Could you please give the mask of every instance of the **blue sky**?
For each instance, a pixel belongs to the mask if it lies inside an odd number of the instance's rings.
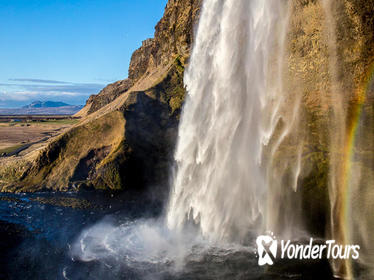
[[[132,52],[139,47],[144,39],[153,37],[154,27],[162,16],[167,0],[18,0],[0,0],[0,108],[18,107],[36,100],[46,100],[63,101],[75,105],[84,104],[89,94],[95,94],[108,83],[126,78]]]

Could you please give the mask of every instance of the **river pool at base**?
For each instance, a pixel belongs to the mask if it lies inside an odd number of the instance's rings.
[[[163,226],[163,221],[159,217],[162,212],[160,206],[149,201],[138,201],[135,194],[108,194],[87,192],[78,194],[74,193],[0,194],[0,279],[167,279],[331,279],[331,272],[327,262],[301,263],[281,263],[269,269],[258,266],[253,247],[231,246],[214,246],[197,237],[198,233],[192,231],[182,236],[175,236]]]

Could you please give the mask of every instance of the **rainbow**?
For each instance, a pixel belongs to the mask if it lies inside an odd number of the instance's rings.
[[[359,124],[362,118],[363,107],[367,99],[367,95],[371,85],[374,81],[374,60],[368,68],[368,70],[363,78],[361,83],[356,91],[348,111],[346,133],[343,155],[342,176],[340,195],[341,200],[340,216],[339,220],[341,228],[344,232],[341,232],[342,236],[342,242],[348,244],[350,237],[349,216],[350,218],[350,200],[351,202],[350,193],[350,184],[352,173],[352,165],[354,153],[354,148],[356,145]],[[346,265],[346,270],[348,278],[352,279],[352,271],[351,264],[349,261]]]

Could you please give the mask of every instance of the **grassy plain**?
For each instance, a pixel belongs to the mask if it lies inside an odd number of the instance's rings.
[[[50,138],[59,134],[78,122],[78,119],[69,117],[53,116],[9,116],[0,116],[0,156],[3,157],[15,155],[33,146],[37,146],[43,142],[45,142]]]

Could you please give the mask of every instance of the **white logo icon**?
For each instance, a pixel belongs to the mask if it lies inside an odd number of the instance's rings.
[[[259,261],[258,259],[258,262],[259,266],[268,265],[273,265],[275,261],[272,261],[276,258],[277,252],[277,240],[276,240],[272,237],[267,235],[258,236],[258,237],[256,241]]]
[[[258,266],[273,265],[276,258],[283,259],[297,259],[301,260],[318,259],[322,259],[324,256],[328,259],[351,259],[357,260],[359,256],[360,245],[343,245],[339,244],[334,240],[327,240],[323,243],[319,242],[314,243],[314,239],[311,237],[309,243],[302,244],[298,244],[289,240],[279,240],[278,242],[271,231],[270,234],[258,236],[256,240],[257,249],[255,253],[258,257]],[[279,256],[277,256],[278,246],[279,244]]]

